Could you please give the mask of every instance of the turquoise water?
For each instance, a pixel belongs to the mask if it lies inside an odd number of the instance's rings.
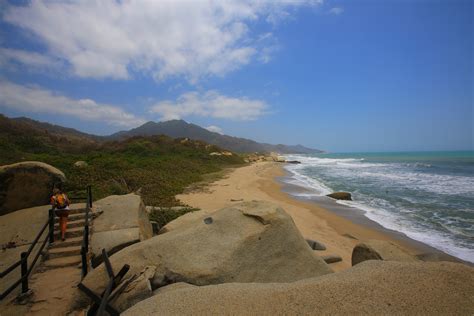
[[[366,216],[387,228],[401,232],[414,239],[423,242],[443,251],[467,261],[474,262],[474,152],[412,152],[390,153],[350,153],[302,155],[288,155],[286,159],[302,161],[302,164],[285,166],[292,176],[288,182],[309,188],[310,192],[301,195],[323,195],[335,191],[347,191],[352,193],[354,201],[342,203],[363,209]]]

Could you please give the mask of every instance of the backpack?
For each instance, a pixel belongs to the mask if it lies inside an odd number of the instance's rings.
[[[59,208],[64,208],[68,205],[68,201],[66,196],[64,195],[66,194],[56,194],[55,198],[56,202],[56,207]]]

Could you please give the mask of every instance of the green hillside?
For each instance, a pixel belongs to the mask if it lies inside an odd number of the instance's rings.
[[[230,166],[240,165],[244,163],[240,156],[209,156],[211,152],[222,151],[217,147],[203,142],[184,139],[175,139],[165,136],[135,137],[120,141],[98,142],[91,138],[62,130],[58,133],[51,129],[42,129],[21,121],[15,121],[0,115],[0,165],[9,164],[22,161],[41,161],[52,165],[65,172],[68,181],[64,189],[71,195],[83,195],[86,185],[92,184],[95,200],[113,194],[123,194],[140,190],[145,203],[149,205],[171,206],[178,204],[174,197],[192,183],[201,181],[204,174],[216,172]],[[86,161],[89,166],[81,168],[74,167],[75,161]]]

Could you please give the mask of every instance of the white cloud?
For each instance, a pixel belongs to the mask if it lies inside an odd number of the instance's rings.
[[[5,48],[0,48],[0,65],[6,65],[10,62],[20,63],[31,67],[48,68],[52,69],[61,67],[61,63],[58,59],[45,55],[40,54],[35,52],[31,52],[22,50]]]
[[[216,91],[211,90],[204,93],[192,92],[185,93],[178,97],[176,101],[165,101],[159,102],[150,108],[150,112],[160,115],[162,120],[178,119],[192,115],[196,116],[209,117],[234,120],[254,120],[265,114],[268,107],[264,101],[245,98],[237,98],[225,96],[220,94]]]
[[[70,115],[83,120],[104,122],[110,125],[126,127],[135,127],[144,123],[145,120],[123,110],[116,106],[98,103],[90,99],[73,99],[36,86],[23,86],[7,81],[0,81],[0,106],[2,106],[25,112],[37,112],[64,115]]]
[[[136,72],[150,75],[160,81],[172,76],[183,76],[192,83],[205,76],[222,76],[255,60],[269,62],[272,49],[267,47],[268,42],[258,40],[259,35],[252,32],[251,27],[261,20],[273,24],[291,14],[298,6],[318,6],[323,2],[319,0],[286,0],[275,1],[263,0],[195,1],[173,0],[147,1],[118,1],[114,0],[94,1],[69,1],[35,0],[24,6],[7,6],[2,16],[5,21],[31,32],[45,45],[51,58],[60,58],[70,65],[74,74],[80,77],[126,79],[131,77]]]
[[[206,128],[206,129],[212,132],[218,133],[219,134],[223,134],[223,132],[222,128],[219,127],[214,125],[212,125],[207,127]]]
[[[344,8],[342,7],[335,7],[331,8],[328,12],[329,14],[338,15],[342,14],[344,12]]]

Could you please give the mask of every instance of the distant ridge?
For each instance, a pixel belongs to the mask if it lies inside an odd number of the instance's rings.
[[[290,146],[281,144],[275,145],[264,143],[259,143],[255,141],[243,138],[234,137],[213,132],[194,124],[185,122],[184,120],[171,120],[163,122],[148,122],[139,127],[126,131],[122,131],[111,135],[105,138],[112,140],[117,140],[137,136],[166,135],[175,138],[189,138],[206,142],[232,151],[241,153],[260,152],[276,152],[284,154],[294,153],[299,154],[318,153],[323,151],[299,145]]]
[[[242,153],[265,152],[275,152],[285,154],[293,153],[298,154],[319,153],[323,151],[310,148],[300,145],[291,145],[259,143],[249,139],[234,137],[213,132],[194,124],[185,122],[184,120],[173,120],[162,122],[148,122],[136,128],[127,131],[123,131],[107,136],[98,136],[82,132],[75,129],[38,121],[26,117],[10,118],[0,114],[0,129],[15,130],[19,133],[27,135],[33,133],[39,133],[45,135],[53,135],[57,137],[64,137],[72,141],[79,141],[82,143],[98,143],[106,141],[122,140],[136,136],[144,136],[165,135],[174,138],[188,138],[201,141],[235,152]]]
[[[79,138],[93,140],[98,141],[103,139],[103,137],[82,132],[72,128],[69,128],[45,122],[41,122],[25,117],[20,117],[16,118],[12,118],[11,121],[18,123],[17,126],[23,126],[29,128],[46,132],[53,134],[57,134],[59,135]],[[3,120],[6,119],[3,115]]]

